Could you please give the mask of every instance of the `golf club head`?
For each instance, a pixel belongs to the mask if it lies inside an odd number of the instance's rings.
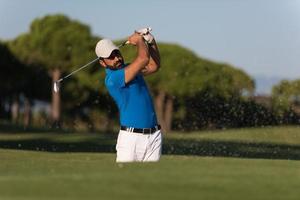
[[[55,81],[53,87],[54,92],[57,93],[59,90],[59,82],[57,81]]]

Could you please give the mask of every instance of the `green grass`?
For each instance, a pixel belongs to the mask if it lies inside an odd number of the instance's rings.
[[[275,127],[255,128],[231,129],[227,130],[203,131],[201,133],[197,132],[192,132],[188,134],[184,134],[176,133],[169,136],[169,138],[184,139],[194,139],[201,140],[205,139],[223,141],[232,141],[255,142],[259,142],[274,143],[283,144],[300,145],[300,126],[283,126],[279,127]]]
[[[300,162],[296,161],[245,159],[210,157],[178,156],[163,156],[159,163],[140,163],[118,165],[114,161],[116,155],[100,153],[54,153],[6,150],[0,150],[1,159],[0,172],[0,199],[124,199],[223,199],[299,199],[300,173]]]
[[[165,151],[176,155],[164,154],[160,162],[156,163],[145,163],[115,164],[115,153],[108,153],[115,142],[115,136],[96,134],[58,134],[52,133],[34,134],[4,133],[0,134],[0,200],[16,200],[71,199],[122,199],[126,200],[145,199],[172,199],[237,200],[259,199],[266,200],[270,199],[298,200],[300,195],[300,133],[298,127],[278,127],[274,128],[228,130],[222,131],[206,131],[198,133],[183,134],[177,133],[165,136]],[[44,145],[45,151],[29,151],[24,149],[42,149]],[[189,155],[177,155],[182,152]],[[180,152],[178,148],[186,148]]]

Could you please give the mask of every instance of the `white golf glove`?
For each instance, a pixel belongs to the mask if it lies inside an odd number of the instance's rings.
[[[150,27],[146,27],[148,28],[144,28],[137,30],[136,31],[136,32],[143,36],[144,40],[149,44],[152,44],[154,38],[152,34],[150,33],[152,30],[152,28]]]

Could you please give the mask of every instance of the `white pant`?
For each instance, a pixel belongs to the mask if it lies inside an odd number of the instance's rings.
[[[161,155],[162,143],[162,135],[160,130],[156,131],[155,133],[149,134],[144,134],[131,132],[123,130],[120,130],[119,133],[116,146],[117,154],[116,162],[154,162],[159,160]]]

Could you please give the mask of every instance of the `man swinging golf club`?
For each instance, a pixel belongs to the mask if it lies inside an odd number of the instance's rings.
[[[160,66],[160,58],[159,51],[153,36],[150,32],[151,29],[147,28],[134,32],[128,39],[129,44],[136,46],[137,50],[136,58],[129,64],[125,64],[122,56],[117,46],[114,45],[110,39],[102,39],[97,43],[95,51],[99,59],[100,65],[105,68],[106,74],[105,85],[118,107],[120,115],[120,122],[121,126],[118,137],[116,146],[117,154],[116,162],[141,162],[158,161],[161,155],[162,141],[162,137],[160,125],[158,124],[152,100],[143,76],[152,74],[158,70]]]

